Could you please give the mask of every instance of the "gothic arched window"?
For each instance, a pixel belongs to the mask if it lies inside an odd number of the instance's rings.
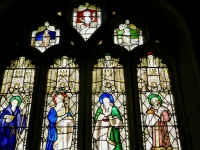
[[[77,1],[71,0],[68,10],[63,6],[61,10],[62,16],[56,15],[56,13],[60,8],[53,9],[54,16],[50,13],[51,9],[46,12],[36,21],[31,21],[25,32],[27,38],[24,38],[26,44],[20,51],[14,50],[10,50],[8,54],[16,55],[26,53],[29,57],[34,59],[35,66],[32,65],[31,60],[27,60],[23,57],[13,61],[3,74],[0,98],[0,149],[6,150],[10,146],[14,149],[23,149],[34,150],[38,149],[51,150],[53,149],[58,150],[64,149],[77,150],[108,150],[112,149],[123,150],[139,150],[137,149],[154,150],[181,150],[179,132],[182,133],[184,129],[178,128],[176,116],[177,112],[182,113],[182,111],[175,112],[174,97],[178,92],[172,94],[172,90],[167,65],[162,62],[160,58],[154,57],[153,53],[148,53],[148,57],[142,57],[141,62],[136,65],[135,61],[139,59],[138,52],[140,48],[144,46],[145,51],[149,46],[143,45],[143,39],[152,39],[147,31],[146,23],[144,27],[138,18],[136,25],[127,20],[121,24],[115,30],[116,22],[120,19],[130,18],[129,10],[122,11],[115,7],[106,6],[106,1],[97,7],[87,3],[76,8],[72,5],[77,5]],[[107,17],[105,24],[101,27],[102,19],[102,10],[108,14],[103,14],[104,18]],[[18,118],[13,112],[12,107],[18,109]],[[5,114],[5,109],[11,109],[10,114]],[[0,65],[4,64],[7,60],[1,60]],[[140,24],[141,29],[135,26]],[[32,32],[31,36],[26,33]],[[112,15],[113,10],[117,12]],[[74,24],[70,24],[69,19]],[[5,132],[10,134],[5,136]],[[17,124],[13,125],[14,120]],[[52,23],[45,22],[47,20]],[[133,17],[129,20],[134,20]]]
[[[143,142],[144,149],[148,150],[155,149],[174,149],[181,150],[176,115],[174,104],[174,100],[173,95],[171,89],[171,85],[167,65],[162,63],[162,59],[155,57],[152,52],[148,52],[148,56],[140,59],[141,61],[137,68],[138,87],[141,117]]]
[[[122,65],[118,63],[119,59],[111,57],[108,52],[105,57],[98,59],[98,63],[94,67],[93,71],[92,90],[92,112],[93,124],[92,128],[93,132],[93,146],[92,144],[93,149],[104,150],[115,149],[119,149],[128,150],[129,146],[127,116],[127,107],[125,90],[124,69]]]
[[[48,149],[46,150],[54,149],[58,150],[63,149],[77,149],[77,142],[78,122],[78,118],[79,84],[79,66],[74,63],[75,59],[70,58],[64,55],[61,59],[56,59],[54,64],[50,66],[48,72],[46,92],[44,115],[43,123],[42,128],[41,149]]]
[[[18,60],[12,60],[10,64],[6,69],[4,72],[0,96],[0,148],[3,149],[25,149],[26,147],[26,143],[28,131],[30,115],[31,105],[32,101],[32,97],[34,82],[35,70],[35,66],[31,64],[31,60],[30,60],[25,59],[25,57],[21,57],[20,56]]]

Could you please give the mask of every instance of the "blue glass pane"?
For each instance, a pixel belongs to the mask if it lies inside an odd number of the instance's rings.
[[[36,41],[42,41],[43,37],[44,31],[36,33],[36,39],[35,37]],[[50,36],[51,41],[53,38],[54,40],[56,36],[56,32],[54,31],[49,31],[48,29],[48,33]]]

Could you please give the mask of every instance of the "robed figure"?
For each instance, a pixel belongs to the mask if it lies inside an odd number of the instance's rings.
[[[116,36],[117,40],[116,39],[115,43],[123,46],[128,50],[130,51],[130,50],[134,48],[138,45],[140,45],[139,40],[139,28],[138,30],[134,24],[130,24],[130,22],[131,21],[127,20],[126,19],[125,24],[120,24],[119,26],[119,30],[117,30],[117,38]]]
[[[49,32],[48,30],[45,30],[43,35],[42,44],[41,46],[49,46],[50,42],[51,35],[50,37]]]
[[[170,142],[168,128],[168,124],[166,124],[170,121],[171,117],[171,114],[168,108],[162,106],[162,99],[159,95],[155,94],[151,94],[148,98],[148,102],[150,103],[151,107],[146,113],[147,114],[146,123],[147,127],[148,125],[148,131],[150,135],[152,141],[150,141],[152,144],[152,150],[172,150],[172,148]]]
[[[0,150],[15,150],[16,144],[18,138],[17,137],[21,135],[23,133],[24,129],[26,126],[26,116],[22,116],[20,113],[19,105],[20,106],[22,102],[22,99],[18,96],[13,96],[9,101],[10,103],[2,112],[0,115]]]
[[[64,105],[68,102],[67,95],[63,93],[57,95],[56,94],[54,95],[52,100],[56,106],[51,108],[47,116],[48,122],[49,120],[48,133],[46,146],[46,150],[54,150],[67,149],[71,147],[73,132],[73,128],[74,120],[71,113],[68,111],[68,107],[67,107]]]
[[[122,150],[122,146],[120,138],[120,130],[118,129],[122,128],[122,117],[120,113],[120,112],[116,106],[114,106],[114,99],[112,95],[108,93],[104,93],[100,96],[99,101],[101,105],[98,109],[97,109],[94,120],[95,126],[93,134],[93,137],[96,142],[96,147],[97,145],[98,150]]]

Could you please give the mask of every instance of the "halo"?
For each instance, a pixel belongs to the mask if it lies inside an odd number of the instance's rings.
[[[108,93],[104,93],[100,96],[99,100],[100,104],[103,104],[103,99],[105,98],[109,98],[110,99],[110,103],[114,104],[114,99],[112,95]]]
[[[160,100],[160,105],[162,105],[162,98],[157,94],[152,94],[148,96],[148,101],[150,105],[151,103],[151,99],[154,98],[158,98],[159,102]]]
[[[12,96],[9,101],[10,103],[14,100],[17,100],[18,102],[18,106],[20,106],[22,102],[22,98],[21,100],[20,96]]]

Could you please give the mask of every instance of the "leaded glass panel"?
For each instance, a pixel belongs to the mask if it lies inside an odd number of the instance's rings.
[[[129,51],[133,49],[139,45],[143,44],[142,31],[142,30],[137,28],[134,24],[130,24],[129,20],[127,20],[126,19],[125,24],[120,24],[119,27],[114,30],[114,43],[124,47],[125,48]]]
[[[79,70],[78,65],[74,64],[75,59],[70,58],[64,55],[61,59],[56,59],[54,64],[50,66],[48,73],[47,81],[46,94],[44,110],[44,116],[42,128],[41,149],[50,150],[54,149],[55,150],[68,149],[73,150],[77,150],[77,139],[78,117],[78,110],[79,88]]]
[[[129,148],[128,132],[127,115],[126,99],[125,88],[124,73],[124,69],[122,65],[118,63],[120,59],[113,58],[108,54],[106,54],[105,58],[98,59],[98,63],[94,67],[93,71],[92,90],[92,115],[93,121],[92,129],[93,135],[92,146],[94,150],[107,150],[114,149],[123,150],[121,149],[128,150]]]
[[[173,95],[171,91],[170,80],[167,65],[163,64],[161,59],[153,56],[153,54],[149,51],[147,58],[141,58],[141,62],[138,66],[137,70],[138,86],[141,117],[144,149],[149,150],[159,150],[163,149],[170,150],[181,150],[180,144],[179,135],[177,124]]]
[[[0,149],[5,150],[21,150],[26,148],[26,142],[27,138],[31,107],[32,99],[32,95],[34,83],[35,70],[35,66],[31,64],[31,60],[28,60],[24,58],[26,57],[21,57],[17,60],[12,60],[10,64],[6,69],[4,73],[1,90],[0,95]]]
[[[100,7],[96,7],[93,3],[93,5],[89,5],[86,1],[85,6],[81,5],[77,8],[74,9],[73,16],[73,25],[76,30],[81,34],[84,39],[84,40],[88,40],[89,38],[96,30],[101,24],[101,9]]]
[[[38,28],[39,29],[32,32],[31,45],[32,46],[36,48],[43,53],[46,49],[50,47],[59,43],[60,37],[60,31],[59,29],[55,29],[55,27],[54,26],[50,26],[48,22],[47,23],[46,21],[44,26],[41,26]]]

